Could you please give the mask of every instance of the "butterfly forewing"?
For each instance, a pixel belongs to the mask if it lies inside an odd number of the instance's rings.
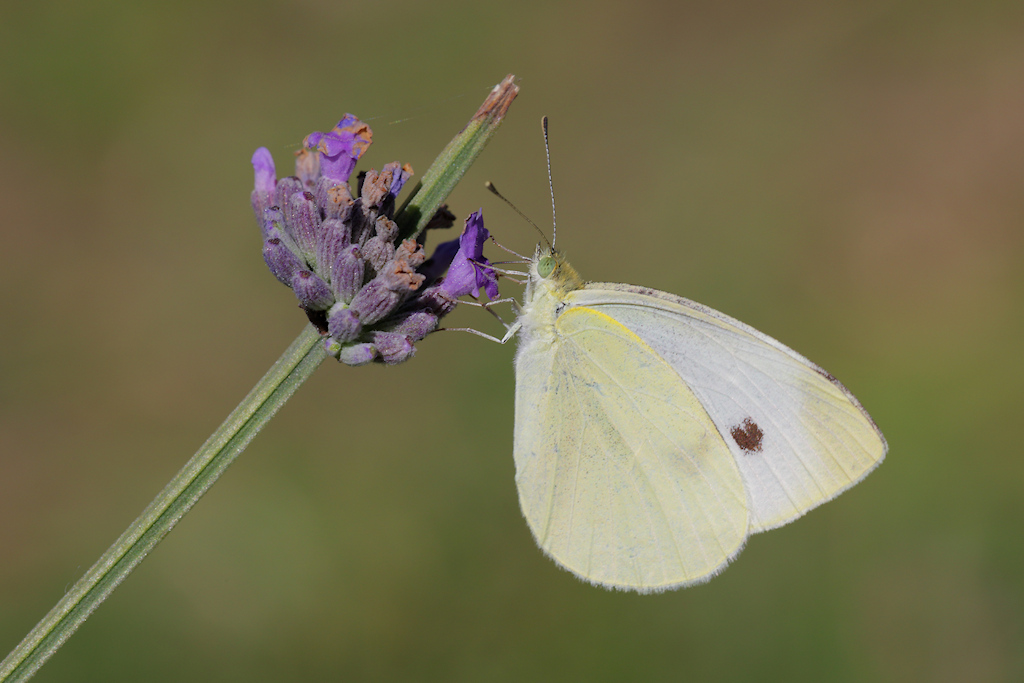
[[[594,283],[568,294],[565,303],[603,313],[638,336],[692,391],[731,450],[742,477],[750,507],[750,532],[757,532],[785,524],[858,482],[883,459],[887,447],[883,437],[859,403],[836,379],[779,342],[734,319],[683,298],[627,285]]]
[[[569,307],[556,318],[554,338],[524,339],[516,363],[517,379],[515,457],[522,510],[541,547],[562,565],[589,581],[609,586],[649,591],[679,586],[709,578],[740,550],[748,531],[747,500],[741,475],[728,445],[693,391],[649,343],[604,312],[586,307]]]

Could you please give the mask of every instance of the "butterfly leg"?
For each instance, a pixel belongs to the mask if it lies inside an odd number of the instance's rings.
[[[510,281],[520,285],[525,284],[525,280],[516,279],[518,277],[527,277],[528,273],[515,270],[509,270],[496,267],[495,263],[486,264],[482,262],[470,259],[470,262],[482,269],[485,268],[496,272],[504,276]]]
[[[493,342],[501,344],[505,344],[518,332],[521,327],[520,323],[517,322],[509,327],[504,337],[500,339],[482,332],[473,328],[439,328],[434,332],[449,331],[458,331],[467,332],[481,337]]]
[[[505,335],[500,341],[501,344],[504,344],[510,340],[521,328],[521,323],[517,321],[513,325],[509,326]]]
[[[494,311],[491,307],[496,304],[503,303],[509,303],[517,313],[521,312],[522,308],[518,301],[513,298],[506,298],[487,302],[461,301],[460,303],[479,307],[483,308],[493,315],[506,329],[506,333],[501,339],[472,328],[439,328],[434,332],[447,331],[459,331],[468,332],[497,343],[502,344],[506,343],[518,332],[522,325],[518,321],[510,325],[503,320],[498,313]]]
[[[474,306],[480,307],[485,309],[499,321],[506,330],[511,326],[503,320],[498,313],[494,311],[491,307],[496,304],[503,303],[510,303],[517,314],[521,309],[519,302],[512,298],[505,298],[492,301],[484,302],[462,301],[461,303]]]
[[[501,344],[505,344],[505,341],[472,328],[439,328],[433,332],[450,331],[458,331],[467,332],[476,335],[493,342]]]

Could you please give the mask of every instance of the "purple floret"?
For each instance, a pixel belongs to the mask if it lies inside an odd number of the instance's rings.
[[[347,182],[358,160],[372,142],[372,132],[367,125],[351,114],[346,114],[336,127],[327,133],[315,132],[306,137],[304,144],[305,149],[320,151],[320,174],[341,183]]]
[[[276,186],[276,168],[271,154],[268,149],[264,147],[260,147],[254,153],[251,160],[254,170],[255,180],[254,189],[258,192],[268,193],[272,195]]]
[[[497,275],[493,269],[488,267],[490,263],[482,254],[483,243],[489,238],[489,233],[483,224],[482,210],[477,210],[466,219],[464,230],[459,239],[459,249],[453,259],[441,288],[454,299],[467,294],[478,299],[481,287],[491,301],[498,297]]]

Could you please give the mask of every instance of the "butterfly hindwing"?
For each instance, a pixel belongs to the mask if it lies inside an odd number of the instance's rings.
[[[670,588],[707,579],[723,567],[740,550],[748,532],[747,496],[731,450],[695,393],[649,344],[606,312],[585,306],[572,306],[556,317],[553,339],[525,339],[516,360],[517,381],[515,451],[518,487],[523,512],[540,546],[559,563],[589,581],[609,586],[647,591]]]

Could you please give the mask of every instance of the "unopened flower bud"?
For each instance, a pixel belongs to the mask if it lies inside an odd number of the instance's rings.
[[[365,275],[365,265],[359,246],[349,246],[335,261],[330,274],[332,289],[337,300],[348,303],[352,301],[356,294],[362,288]]]
[[[265,194],[273,194],[277,183],[275,165],[271,154],[266,147],[260,147],[254,153],[251,160],[254,170],[254,186],[255,191]]]
[[[421,340],[436,329],[438,325],[438,316],[428,311],[420,310],[410,314],[403,319],[389,331],[401,334],[407,337],[413,342]]]
[[[375,236],[367,240],[362,248],[362,252],[365,259],[376,272],[380,272],[388,262],[392,260],[395,252],[394,243],[379,236]]]
[[[396,223],[385,216],[378,216],[375,221],[374,227],[377,236],[388,242],[394,242],[399,235],[399,229]]]
[[[338,358],[342,347],[342,344],[338,342],[329,336],[325,336],[323,339],[324,348],[327,355]]]
[[[376,347],[370,343],[362,343],[360,344],[342,345],[339,351],[338,357],[340,362],[353,366],[363,365],[372,362],[378,355]]]
[[[336,218],[344,220],[350,215],[354,204],[354,200],[347,185],[326,177],[321,177],[316,194],[318,203],[325,213],[326,218]]]
[[[330,289],[324,281],[315,274],[307,270],[299,270],[292,279],[291,285],[299,301],[302,308],[312,311],[327,310],[335,303]]]
[[[266,264],[277,279],[287,286],[292,286],[292,278],[305,266],[296,255],[284,245],[280,237],[272,237],[264,242],[263,253]]]
[[[327,272],[350,245],[350,236],[349,227],[338,219],[327,219],[321,223],[317,239],[317,247],[316,262],[321,273],[325,274],[328,278],[333,278],[333,272]]]
[[[354,314],[350,308],[345,307],[341,304],[336,304],[331,310],[328,316],[328,332],[332,338],[341,343],[345,343],[353,341],[358,337],[362,330],[362,324],[359,318]]]
[[[388,364],[396,364],[406,360],[415,354],[415,347],[408,337],[400,333],[388,332],[376,332],[373,336],[375,346],[383,361]]]
[[[400,295],[389,287],[381,277],[372,280],[361,289],[352,300],[350,308],[359,318],[364,326],[372,325],[381,320],[391,313],[400,301]]]
[[[299,178],[291,176],[278,179],[275,189],[274,200],[274,205],[281,207],[285,210],[291,198],[295,193],[305,191]]]
[[[276,172],[272,156],[265,147],[261,147],[252,155],[252,163],[254,170],[254,189],[251,195],[251,200],[254,213],[263,230],[264,238],[266,238],[268,229],[265,222],[265,211],[273,204],[276,185]]]
[[[314,188],[320,176],[320,155],[307,149],[300,149],[295,153],[296,159],[295,164],[296,174],[305,189]]]
[[[316,267],[316,247],[320,224],[320,214],[313,194],[309,192],[293,194],[285,210],[286,227],[289,234],[298,246],[301,253],[312,266]]]
[[[439,318],[445,316],[455,308],[458,303],[458,299],[451,296],[446,290],[441,282],[441,284],[430,287],[417,297],[416,301],[417,305],[437,316]]]
[[[285,232],[283,211],[277,205],[273,205],[264,210],[263,219],[264,224],[268,233],[272,229],[276,229],[283,235]],[[273,235],[266,234],[267,239]],[[282,235],[276,235],[279,237]]]

